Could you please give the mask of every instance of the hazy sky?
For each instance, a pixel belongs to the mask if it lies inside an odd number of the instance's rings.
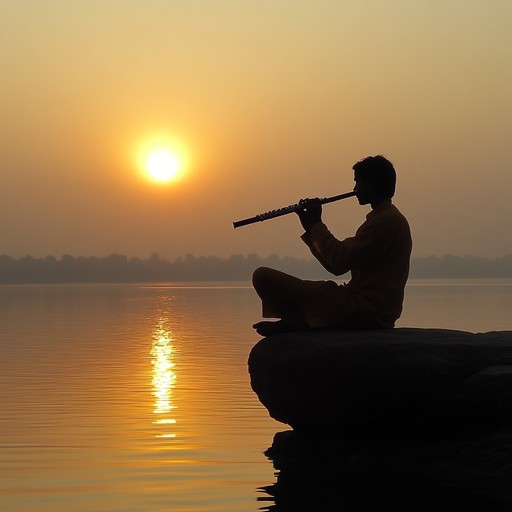
[[[496,257],[512,253],[512,168],[511,163],[512,106],[512,3],[508,0],[133,0],[7,0],[0,2],[0,254],[44,256],[122,254],[145,257],[154,252],[171,259],[188,254],[226,256],[251,252],[309,257],[295,214],[234,230],[231,222],[295,202],[301,197],[328,196],[353,190],[352,163],[370,154],[386,154],[399,173],[395,203],[411,222],[415,256],[454,254]],[[162,186],[143,177],[139,151],[154,143],[177,148],[186,163],[180,180]],[[352,235],[369,210],[351,199],[325,206],[325,221],[339,239]]]

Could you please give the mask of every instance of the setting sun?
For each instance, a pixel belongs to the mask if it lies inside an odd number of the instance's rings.
[[[151,182],[164,185],[173,183],[182,179],[187,172],[189,166],[188,152],[182,142],[172,137],[162,136],[150,137],[140,144],[137,150],[137,164],[141,177]]]
[[[146,163],[147,173],[155,180],[161,182],[167,182],[175,179],[178,177],[180,169],[180,163],[176,155],[168,150],[161,149],[152,152],[148,157]]]

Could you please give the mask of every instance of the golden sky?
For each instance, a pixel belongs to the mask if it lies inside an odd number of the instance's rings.
[[[385,154],[395,165],[399,176],[395,202],[412,224],[415,256],[454,254],[496,257],[512,253],[512,177],[509,151],[512,128],[512,3],[507,0],[255,0],[116,0],[21,0],[0,2],[0,178],[0,254],[43,256],[47,255],[104,256],[115,252],[144,258],[155,252],[171,259],[187,254],[224,256],[253,253],[310,257],[300,238],[301,226],[293,215],[233,230],[231,222],[295,202],[302,197],[331,196],[353,189],[352,163],[370,154]],[[186,164],[179,180],[163,185],[146,179],[141,172],[140,152],[153,144],[175,149]],[[339,239],[352,235],[368,211],[352,199],[326,206],[324,220]]]

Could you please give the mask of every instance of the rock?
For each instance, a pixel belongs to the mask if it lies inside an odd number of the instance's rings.
[[[272,446],[265,452],[278,471],[276,483],[260,489],[273,498],[277,510],[354,510],[434,511],[507,511],[512,509],[512,431],[496,431],[481,437],[466,436],[418,441],[411,438],[384,443],[369,439],[357,444],[342,436],[302,434],[294,431],[276,433]]]
[[[512,336],[512,332],[471,333],[449,330],[398,328],[391,330],[359,331],[315,331],[274,335],[261,340],[252,350],[248,361],[252,387],[273,418],[291,426],[293,430],[276,434],[273,444],[266,453],[278,471],[276,483],[261,489],[275,502],[276,510],[379,510],[383,509],[429,511],[478,510],[495,511],[512,510]]]
[[[248,363],[252,387],[272,418],[289,425],[296,431],[379,436],[419,435],[469,430],[491,430],[512,423],[512,331],[482,333],[476,334],[462,331],[434,329],[396,328],[389,330],[357,331],[315,331],[276,334],[263,339],[252,348]]]

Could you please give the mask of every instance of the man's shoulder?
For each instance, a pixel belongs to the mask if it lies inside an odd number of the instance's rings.
[[[397,224],[400,224],[409,226],[408,220],[407,219],[403,213],[393,204],[392,203],[391,208],[388,209],[389,213],[388,214],[391,221]]]
[[[371,211],[367,216],[367,220],[377,219],[381,220],[387,218],[406,218],[391,200],[389,200],[381,204]]]
[[[391,216],[400,218],[406,219],[405,215],[399,210],[395,204],[391,204],[389,208],[387,210]]]
[[[394,204],[390,203],[375,211],[373,216],[369,217],[366,223],[375,227],[379,226],[392,228],[403,227],[409,229],[409,224],[406,217],[402,213]]]

